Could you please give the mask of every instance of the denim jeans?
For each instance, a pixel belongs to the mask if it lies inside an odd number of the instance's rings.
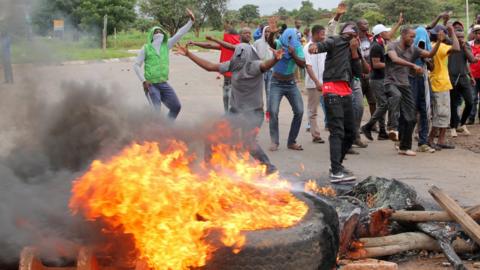
[[[264,78],[264,82],[266,102],[266,107],[267,111],[269,111],[270,101],[270,88],[273,71],[270,69],[263,74]]]
[[[472,87],[473,98],[473,102],[472,109],[470,114],[469,119],[474,121],[476,117],[477,113],[478,113],[479,116],[478,116],[480,119],[480,106],[479,102],[480,88],[480,78],[475,78],[476,82],[476,86],[474,87]]]
[[[391,91],[398,90],[401,94],[400,104],[399,131],[400,147],[399,145],[400,150],[408,150],[412,149],[412,139],[415,126],[416,122],[416,106],[412,91],[410,86],[397,85],[389,84],[385,87]]]
[[[418,75],[414,77],[409,77],[410,83],[412,90],[413,97],[415,101],[416,110],[419,114],[419,124],[418,129],[419,135],[418,146],[424,145],[428,143],[428,135],[429,129],[428,116],[427,99],[426,101],[425,77],[422,75]]]
[[[271,81],[270,96],[270,119],[269,124],[271,141],[275,144],[279,145],[279,109],[282,98],[285,96],[292,107],[293,117],[288,138],[288,145],[292,145],[295,144],[300,130],[304,110],[304,106],[302,96],[296,84],[295,80],[282,81],[273,77]]]
[[[174,90],[168,83],[164,82],[165,83],[160,83],[152,84],[149,90],[149,96],[153,105],[156,109],[160,110],[162,102],[169,110],[168,117],[172,119],[176,119],[181,109],[181,105],[179,100]]]
[[[223,93],[223,99],[224,109],[225,113],[229,112],[230,107],[231,91],[232,87],[231,82],[231,78],[227,77],[224,76]]]
[[[380,130],[386,130],[385,116],[386,116],[388,110],[388,130],[397,130],[398,126],[398,108],[400,100],[401,94],[395,91],[393,92],[387,92],[384,83],[384,79],[371,79],[370,84],[371,90],[375,92],[376,98],[376,109],[366,126],[370,130],[375,124],[377,121],[379,124]]]
[[[355,129],[356,138],[359,139],[360,137],[360,127],[363,116],[364,110],[364,105],[363,103],[364,99],[362,89],[361,81],[357,79],[356,78],[353,82],[352,87],[352,101],[354,117]]]
[[[336,174],[342,171],[343,167],[342,163],[348,150],[350,149],[355,139],[356,133],[353,108],[352,95],[342,97],[337,95],[329,94],[324,95],[328,121],[328,127],[330,131],[329,141],[330,153],[330,157],[332,173]]]
[[[450,127],[456,129],[460,125],[464,125],[471,113],[473,105],[473,101],[472,92],[473,92],[471,83],[470,79],[466,76],[456,77],[450,79],[454,88],[450,91],[451,111],[451,118]],[[465,106],[462,115],[460,119],[458,109],[461,98],[465,101]]]

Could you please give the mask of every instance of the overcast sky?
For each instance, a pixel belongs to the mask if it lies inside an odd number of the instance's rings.
[[[263,15],[269,15],[278,10],[278,8],[282,6],[288,10],[293,10],[291,9],[297,8],[298,9],[301,5],[301,0],[229,0],[229,9],[238,9],[246,4],[254,4],[260,7],[260,13]],[[312,0],[316,8],[320,7],[330,9],[337,6],[340,0]]]

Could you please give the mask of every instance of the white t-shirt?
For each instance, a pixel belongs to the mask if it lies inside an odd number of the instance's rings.
[[[308,51],[309,46],[313,43],[309,42],[304,48],[304,52],[306,64],[312,67],[313,71],[320,83],[323,83],[323,75],[325,67],[325,62],[327,53],[314,54],[310,54]],[[307,72],[305,72],[305,85],[307,89],[312,88],[316,88],[315,82],[311,79]]]

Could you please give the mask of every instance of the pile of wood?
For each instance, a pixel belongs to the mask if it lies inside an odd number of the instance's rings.
[[[414,250],[442,251],[455,269],[466,269],[461,260],[457,254],[475,254],[480,244],[480,225],[476,222],[480,222],[480,205],[464,209],[443,191],[434,186],[428,191],[444,211],[425,211],[399,210],[383,208],[370,212],[368,221],[366,225],[361,221],[362,217],[360,210],[354,211],[340,222],[341,228],[341,237],[340,258],[354,260],[369,258],[376,258],[399,254],[403,252]],[[406,232],[392,235],[388,230],[393,223],[410,228],[410,232]],[[462,239],[461,234],[465,234]]]

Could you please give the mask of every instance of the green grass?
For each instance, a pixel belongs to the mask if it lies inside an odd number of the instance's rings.
[[[132,31],[119,32],[115,41],[114,36],[109,36],[107,44],[107,50],[104,52],[100,47],[99,42],[92,39],[84,37],[77,42],[41,37],[35,38],[31,41],[27,41],[23,39],[16,38],[12,44],[12,59],[14,63],[55,63],[67,61],[82,60],[96,60],[116,58],[122,58],[134,56],[136,54],[129,53],[128,50],[140,49],[145,44],[147,33],[143,33],[139,31],[131,30]],[[192,30],[182,38],[181,43],[183,44],[190,40],[197,41],[205,41],[205,36],[210,35],[218,38],[222,38],[222,31],[201,31],[197,38]]]

